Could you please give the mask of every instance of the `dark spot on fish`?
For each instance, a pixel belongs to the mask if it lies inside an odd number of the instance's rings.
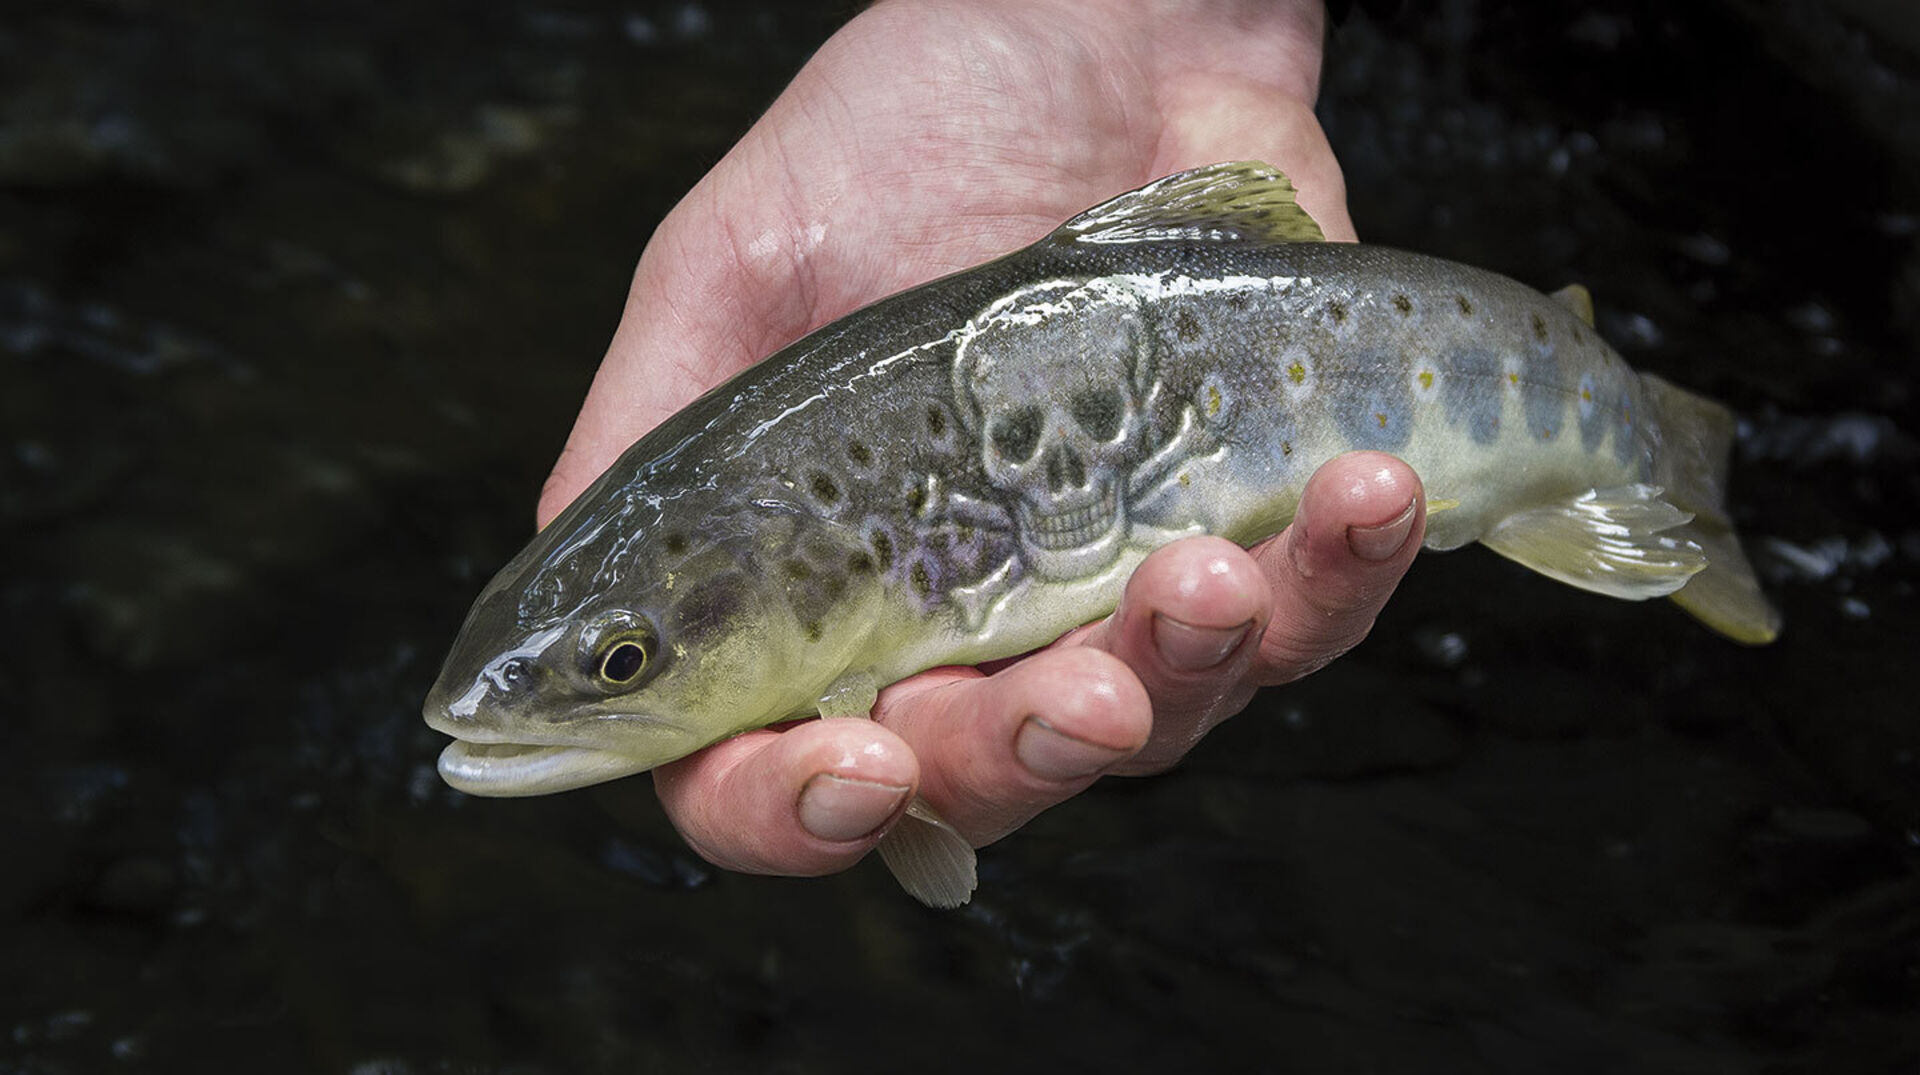
[[[726,631],[747,602],[745,587],[737,577],[723,576],[692,588],[673,608],[671,637],[696,642]]]
[[[894,557],[894,548],[892,538],[887,531],[876,528],[869,534],[869,543],[873,551],[876,562],[881,570],[891,569]]]
[[[1521,364],[1521,374],[1517,386],[1521,392],[1526,429],[1541,440],[1550,439],[1563,423],[1567,400],[1562,392],[1552,386],[1560,383],[1560,364],[1554,350],[1548,347],[1539,347]]]
[[[876,569],[876,564],[872,556],[863,552],[854,552],[847,557],[847,569],[850,573],[858,575],[872,574]]]
[[[1346,305],[1342,302],[1336,301],[1330,303],[1328,307],[1328,313],[1336,324],[1344,324],[1348,317],[1348,311]]]
[[[1252,298],[1246,291],[1233,291],[1227,297],[1226,302],[1228,307],[1235,312],[1245,312],[1251,304]]]
[[[819,642],[823,636],[823,624],[817,620],[810,620],[804,624],[802,628],[806,641],[813,643]]]
[[[847,454],[850,460],[861,467],[870,466],[873,460],[872,454],[868,446],[858,439],[848,440],[846,447]]]
[[[838,602],[845,594],[849,582],[845,575],[837,573],[830,573],[821,576],[815,588],[821,597],[828,603]]]
[[[810,566],[804,574],[789,572],[792,578],[786,589],[787,600],[796,621],[802,624],[818,623],[828,616],[843,598],[849,585],[849,576],[843,572]]]
[[[1608,409],[1600,401],[1607,390],[1591,373],[1582,376],[1578,386],[1578,400],[1575,409],[1583,449],[1590,453],[1595,451],[1608,430],[1610,415]]]
[[[1404,294],[1395,294],[1391,301],[1400,314],[1405,315],[1410,315],[1413,309],[1413,304],[1408,296]]]
[[[1447,374],[1440,379],[1440,395],[1449,421],[1456,426],[1464,424],[1472,440],[1479,444],[1489,444],[1498,439],[1504,403],[1502,361],[1499,355],[1491,350],[1468,348],[1441,358]]]
[[[826,473],[816,472],[810,476],[810,487],[815,497],[823,503],[830,506],[839,503],[841,492],[837,484]]]
[[[933,589],[933,584],[924,561],[916,561],[911,569],[910,576],[911,585],[918,596],[924,599],[931,596]]]
[[[1281,444],[1282,455],[1291,456],[1293,449],[1290,441],[1283,440]]]
[[[937,405],[931,404],[927,407],[926,416],[927,429],[930,435],[937,440],[944,439],[948,428],[948,420],[945,411]]]
[[[1455,300],[1460,312],[1464,316],[1471,316],[1473,313],[1473,306],[1466,296],[1462,295],[1456,295]]]
[[[924,485],[918,484],[910,487],[907,494],[907,505],[910,515],[916,517],[920,516],[926,506],[928,498],[928,492]]]
[[[666,535],[663,541],[664,547],[669,554],[676,555],[684,554],[689,546],[689,541],[685,533],[673,532]]]
[[[1535,339],[1541,343],[1546,343],[1549,339],[1548,324],[1542,315],[1536,313],[1531,316],[1531,327]]]
[[[1182,342],[1192,342],[1200,337],[1202,329],[1198,320],[1191,311],[1183,308],[1176,315],[1174,321],[1176,333]]]
[[[1397,367],[1404,369],[1403,359],[1394,352],[1357,353],[1353,358],[1354,368],[1376,370],[1385,376],[1344,378],[1332,385],[1333,397],[1329,403],[1336,421],[1352,447],[1394,451],[1403,446],[1411,435],[1410,422],[1414,402],[1412,377],[1388,373]]]

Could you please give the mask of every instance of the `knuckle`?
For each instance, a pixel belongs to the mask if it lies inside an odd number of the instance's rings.
[[[1346,616],[1311,625],[1307,630],[1285,629],[1270,631],[1262,645],[1258,683],[1269,686],[1296,681],[1319,671],[1353,650],[1370,634],[1376,618],[1370,613],[1363,616]]]

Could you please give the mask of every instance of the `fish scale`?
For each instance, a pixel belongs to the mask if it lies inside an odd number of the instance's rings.
[[[1091,209],[1025,250],[877,302],[801,339],[709,393],[642,438],[491,581],[471,612],[424,707],[430,725],[453,736],[439,768],[453,786],[478,795],[540,795],[638,773],[745,730],[806,715],[864,716],[880,686],[929,667],[1018,655],[1112,610],[1128,575],[1151,550],[1188,534],[1213,533],[1250,545],[1290,522],[1309,474],[1334,454],[1361,447],[1396,453],[1417,470],[1429,494],[1427,546],[1446,550],[1476,540],[1546,576],[1631,600],[1668,595],[1716,630],[1745,643],[1770,641],[1778,628],[1724,513],[1724,482],[1733,420],[1724,408],[1629,368],[1593,330],[1590,301],[1577,287],[1548,296],[1492,273],[1413,253],[1324,241],[1283,176],[1264,165],[1238,162],[1178,173]],[[940,907],[964,902],[974,887],[973,849],[919,799],[879,846],[907,890]]]

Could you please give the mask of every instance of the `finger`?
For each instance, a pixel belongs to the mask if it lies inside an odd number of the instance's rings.
[[[1379,452],[1353,452],[1328,462],[1309,480],[1293,522],[1284,533],[1257,551],[1256,557],[1272,583],[1275,605],[1252,672],[1259,683],[1274,684],[1298,679],[1325,666],[1364,639],[1382,607],[1419,550],[1425,531],[1425,497],[1420,481],[1408,464]]]
[[[1157,771],[1176,762],[1216,724],[1243,708],[1256,688],[1248,672],[1271,614],[1271,588],[1265,572],[1245,549],[1215,536],[1179,540],[1154,552],[1133,572],[1115,615],[1071,639],[1114,654],[1137,676],[1151,700],[1154,718],[1150,744],[1118,771],[1133,773]]]
[[[832,719],[746,733],[654,770],[656,789],[673,824],[701,856],[721,867],[745,872],[813,877],[847,868],[867,853],[904,811],[919,781],[919,766],[912,750],[894,733],[870,720]]]
[[[1095,649],[1076,647],[1043,651],[988,677],[970,669],[942,669],[916,676],[883,692],[875,715],[911,743],[924,768],[919,794],[977,847],[994,841],[1051,806],[1082,791],[1098,777],[1130,757],[1146,743],[1153,721],[1145,690],[1118,659]]]

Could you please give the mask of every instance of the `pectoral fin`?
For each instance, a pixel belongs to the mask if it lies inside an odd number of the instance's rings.
[[[904,815],[878,844],[882,859],[904,889],[923,904],[940,909],[951,909],[967,903],[977,885],[976,853],[970,843],[923,800],[915,796]],[[877,697],[878,683],[867,673],[850,673],[833,683],[818,702],[818,711],[823,718],[869,718]]]
[[[909,805],[905,814],[878,846],[883,860],[904,889],[925,905],[939,909],[952,909],[967,903],[977,885],[976,854],[970,843],[917,796]]]
[[[834,682],[817,702],[817,710],[822,717],[868,718],[877,700],[878,684],[869,673],[849,673]]]
[[[1662,499],[1660,487],[1637,484],[1585,492],[1566,502],[1529,509],[1501,520],[1480,540],[1496,552],[1545,575],[1586,590],[1633,601],[1670,595],[1708,565],[1702,547],[1686,537],[1668,533],[1688,523],[1693,516]]]

